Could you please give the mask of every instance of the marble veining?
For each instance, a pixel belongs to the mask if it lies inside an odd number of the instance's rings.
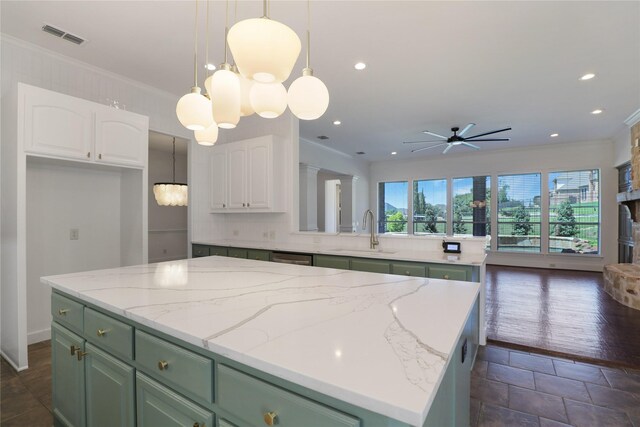
[[[265,372],[411,425],[422,425],[469,312],[478,294],[479,284],[281,264],[223,257],[205,257],[194,259],[46,277],[41,280],[54,288],[170,335]]]

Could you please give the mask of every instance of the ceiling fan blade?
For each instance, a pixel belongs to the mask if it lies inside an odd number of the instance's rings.
[[[424,143],[442,143],[442,141],[438,141],[430,140],[428,141],[403,141],[404,144]]]
[[[486,142],[491,141],[510,141],[510,138],[498,138],[480,139],[475,139],[465,138],[465,141],[474,142],[482,141]]]
[[[488,132],[481,134],[476,135],[465,138],[466,139],[472,139],[478,137],[489,135],[506,131],[513,129],[510,126],[509,128],[499,129],[501,130],[496,130]]]
[[[467,132],[473,127],[477,124],[474,123],[469,123],[462,131],[458,133],[458,136],[462,136]]]
[[[434,136],[443,140],[448,140],[448,137],[443,136],[439,134],[434,133],[427,130],[422,131],[422,133],[428,134]]]
[[[421,151],[438,147],[444,145],[448,145],[448,143],[440,143],[442,144],[432,145],[434,146],[425,147],[417,149],[411,150],[412,153]]]
[[[472,148],[478,150],[481,148],[477,146],[464,141],[462,142],[461,143],[461,144]]]
[[[449,144],[444,150],[442,154],[446,154],[448,151],[452,149],[454,145],[453,144]]]

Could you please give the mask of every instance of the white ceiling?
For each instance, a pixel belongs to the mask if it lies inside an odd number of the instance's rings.
[[[483,150],[530,145],[607,139],[624,129],[623,121],[640,107],[640,2],[636,1],[443,1],[313,1],[312,6],[312,65],[316,75],[326,83],[332,97],[329,109],[321,119],[301,123],[301,136],[314,142],[319,134],[331,137],[321,143],[350,154],[364,150],[366,160],[390,159],[390,151],[398,151],[398,157],[439,157],[440,149],[411,154],[402,141],[431,139],[420,133],[426,129],[448,136],[450,127],[477,123],[471,134],[511,126],[513,131],[495,136],[512,138],[511,142],[481,142]],[[175,94],[177,98],[188,91],[192,83],[194,1],[4,1],[0,1],[2,32]],[[301,36],[305,35],[306,1],[272,1],[271,17],[292,27]],[[215,64],[222,62],[224,2],[214,0],[210,56]],[[88,39],[86,44],[79,47],[40,31],[45,22]],[[262,1],[238,1],[237,19],[261,16]],[[288,82],[287,87],[303,66],[304,50]],[[367,70],[358,73],[352,67],[357,60],[367,62]],[[597,74],[595,79],[583,83],[577,79],[589,71]],[[201,42],[204,38],[204,1],[201,1]],[[234,1],[230,1],[230,21],[234,20]],[[602,107],[605,113],[595,116],[589,112]],[[336,118],[344,123],[338,127],[331,124]],[[559,138],[549,139],[550,133],[560,133]],[[452,153],[470,149],[455,147]]]

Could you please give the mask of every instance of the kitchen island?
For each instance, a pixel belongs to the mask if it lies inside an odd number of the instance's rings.
[[[59,425],[109,424],[130,425],[256,426],[261,425],[300,426],[428,426],[469,425],[469,374],[476,353],[479,284],[473,283],[281,264],[224,257],[202,258],[47,277],[41,281],[52,287],[52,347],[54,416]]]

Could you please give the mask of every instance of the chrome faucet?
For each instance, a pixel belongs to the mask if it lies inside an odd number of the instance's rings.
[[[364,214],[363,223],[363,230],[365,230],[367,225],[367,218],[369,215],[371,219],[370,236],[370,249],[375,249],[379,242],[375,233],[375,218],[373,212],[369,209],[367,209]]]

